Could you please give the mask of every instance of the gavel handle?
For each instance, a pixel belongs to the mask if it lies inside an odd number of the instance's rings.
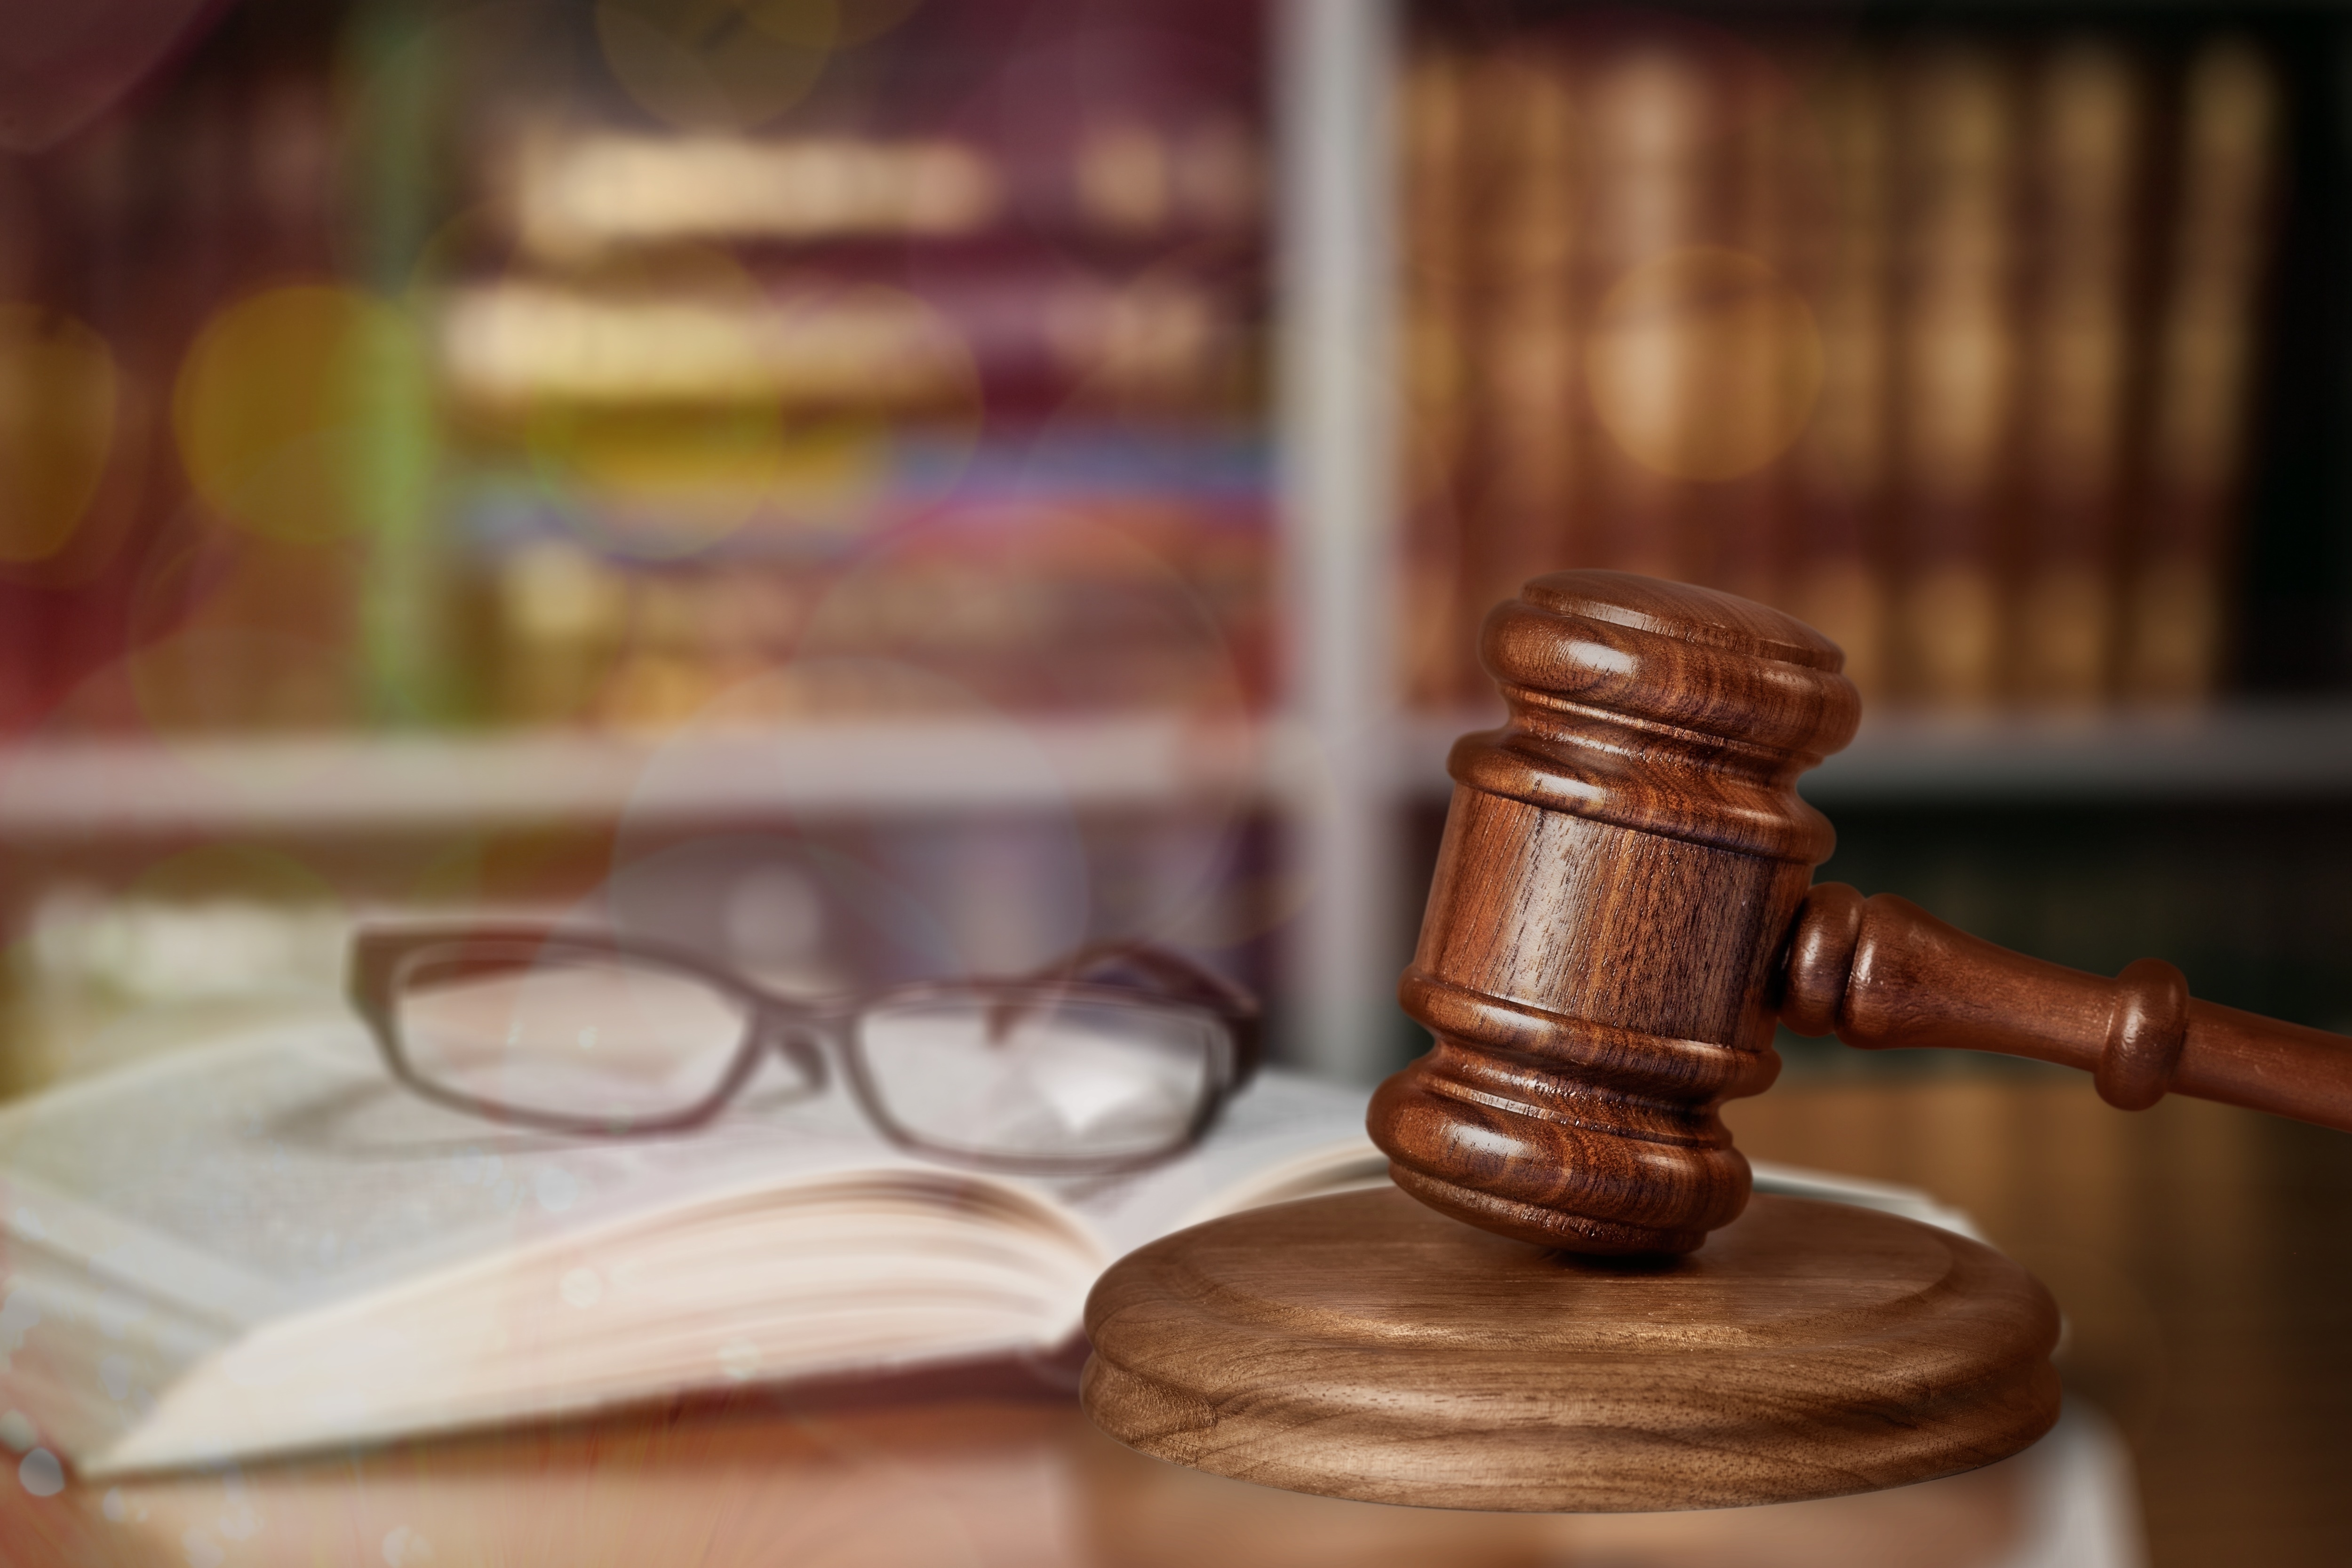
[[[2352,1132],[2352,1039],[2190,998],[2181,971],[2160,959],[2138,959],[2112,980],[2017,954],[1967,935],[1891,894],[1864,898],[1851,886],[1831,883],[1812,887],[1791,928],[1780,988],[1780,1020],[1801,1036],[1830,1033],[1859,1048],[1933,1047],[1988,1051],[2040,1059],[2092,1071],[2103,1099],[2123,1109],[2145,1109],[2170,1090]]]

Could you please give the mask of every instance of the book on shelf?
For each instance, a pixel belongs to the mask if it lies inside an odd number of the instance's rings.
[[[940,508],[1077,516],[1118,532],[1133,512],[1215,512],[1173,595],[1258,618],[1270,554],[1230,514],[1265,511],[1265,464],[1249,459],[1245,495],[1201,496],[1199,476],[1234,476],[1223,448],[1262,446],[1265,215],[1255,11],[1182,8],[1184,47],[1147,27],[1096,28],[1056,3],[1018,47],[949,15],[901,16],[809,57],[824,68],[770,119],[661,123],[681,105],[628,73],[589,14],[539,7],[434,18],[404,5],[301,18],[235,14],[164,65],[148,90],[65,147],[0,169],[0,282],[50,340],[79,331],[97,371],[74,379],[23,363],[26,332],[0,326],[0,404],[17,369],[70,393],[0,413],[0,565],[47,546],[26,529],[73,532],[76,557],[25,589],[52,608],[37,652],[0,637],[0,709],[63,729],[239,731],[464,722],[663,724],[712,689],[788,664],[795,632],[701,637],[751,601],[814,602],[868,546],[883,556]],[[1126,581],[1001,558],[970,575],[1053,603],[1027,627],[1042,663],[1089,664],[1069,603],[1118,600]],[[592,570],[526,565],[513,586],[475,528],[484,492],[524,493]],[[1127,640],[1081,701],[1176,701],[1234,673]],[[986,700],[1055,708],[1068,699],[989,644]],[[744,536],[799,536],[753,567],[726,554]],[[759,591],[732,598],[708,580],[750,572]],[[1091,444],[1079,494],[1060,449]]]
[[[741,1110],[694,1133],[626,1140],[573,1138],[502,1128],[415,1098],[392,1082],[351,1019],[325,1015],[194,1044],[50,1091],[0,1112],[0,1403],[82,1476],[174,1469],[605,1409],[773,1383],[1059,1360],[1077,1346],[1084,1296],[1111,1260],[1159,1235],[1229,1212],[1385,1182],[1386,1164],[1363,1133],[1365,1094],[1270,1071],[1234,1101],[1204,1141],[1180,1159],[1129,1175],[1051,1178],[981,1174],[901,1155],[854,1117],[840,1097],[749,1096]],[[1758,1189],[1868,1207],[1976,1235],[1967,1218],[1911,1189],[1759,1164]]]
[[[449,253],[432,324],[453,427],[446,575],[470,640],[474,709],[494,723],[660,730],[724,698],[737,713],[896,713],[980,704],[1028,712],[1263,704],[1271,576],[1258,355],[1264,229],[1255,76],[1245,51],[1195,58],[1099,29],[998,58],[948,18],[921,16],[872,44],[868,73],[844,72],[771,123],[646,126],[561,86],[461,136],[462,181],[507,248]],[[1186,14],[1189,33],[1248,40],[1249,13]],[[905,73],[961,87],[942,97],[904,89]],[[1068,87],[1028,95],[1011,84],[1029,71]]]
[[[2020,155],[2014,73],[2010,62],[1983,44],[1938,43],[1902,63],[1896,132],[1902,249],[1895,261],[1902,308],[1897,326],[1898,559],[1897,667],[1901,685],[1930,706],[1962,709],[1989,707],[1999,695],[2003,632],[2000,572],[2004,489],[2015,420],[2019,338],[2015,304],[2014,167]]]
[[[1685,485],[1690,515],[1679,539],[1678,573],[1758,601],[1773,599],[1791,574],[1793,514],[1785,455],[1817,410],[1823,371],[1818,319],[1801,290],[1798,241],[1807,226],[1806,183],[1791,174],[1806,130],[1789,106],[1787,86],[1764,55],[1726,59],[1715,71],[1714,134],[1728,141],[1714,200],[1722,211],[1708,226],[1710,241],[1684,251],[1671,292],[1692,366],[1679,447],[1670,465]]]
[[[1779,591],[1782,606],[1831,636],[1846,653],[1845,672],[1871,705],[1885,695],[1888,590],[1885,573],[1892,307],[1888,257],[1893,236],[1889,89],[1884,75],[1866,60],[1848,59],[1824,74],[1807,103],[1816,130],[1810,146],[1798,136],[1780,173],[1795,188],[1784,198],[1797,212],[1790,272],[1811,302],[1822,346],[1822,381],[1811,416],[1792,449],[1787,570]]]
[[[754,522],[687,560],[644,560],[621,549],[595,551],[527,511],[503,524],[491,517],[467,566],[487,590],[486,665],[498,672],[493,711],[508,723],[666,729],[725,699],[737,718],[942,711],[976,705],[1023,713],[1258,710],[1269,698],[1267,530],[1255,497],[1152,495],[1074,495],[1063,506],[1002,504],[973,492],[847,542]]]
[[[1873,702],[1954,710],[2194,700],[2211,694],[2221,669],[2285,104],[2263,49],[2225,32],[2172,46],[2111,29],[2011,34],[1961,27],[1888,39],[1702,32],[1665,20],[1485,25],[1424,21],[1402,72],[1410,511],[1402,570],[1414,704],[1482,699],[1474,632],[1487,607],[1538,570],[1597,565],[1674,575],[1776,603],[1829,632]]]
[[[1579,170],[1574,155],[1576,110],[1567,59],[1559,49],[1540,45],[1519,53],[1489,55],[1465,78],[1463,112],[1469,139],[1464,169],[1472,204],[1464,246],[1475,295],[1465,322],[1469,396],[1482,415],[1463,429],[1463,493],[1466,508],[1454,616],[1458,643],[1474,644],[1486,611],[1530,576],[1553,568],[1567,547],[1578,468],[1580,363],[1574,273]]]
[[[2030,326],[2023,335],[2021,529],[2010,685],[2019,702],[2036,707],[2082,708],[2094,705],[2110,690],[2116,627],[2116,534],[2125,470],[2131,321],[2134,312],[2147,87],[2140,62],[2113,42],[2084,38],[2063,45],[2036,64],[2024,116],[2035,148],[2027,193],[2034,253],[2027,259]]]
[[[1706,325],[1721,225],[1729,216],[1716,157],[1724,140],[1723,78],[1711,54],[1674,41],[1636,37],[1601,40],[1577,68],[1588,153],[1576,260],[1581,306],[1591,314],[1580,368],[1590,418],[1580,514],[1555,524],[1552,566],[1580,563],[1669,577],[1683,576],[1695,498],[1693,455],[1719,366],[1705,363]]]
[[[1464,697],[1462,555],[1466,398],[1464,312],[1469,298],[1465,149],[1468,143],[1468,86],[1462,55],[1446,47],[1414,51],[1399,89],[1404,180],[1402,233],[1404,464],[1402,563],[1398,610],[1403,648],[1400,674],[1410,700],[1422,706],[1448,706]]]
[[[2177,157],[2179,173],[2170,229],[2169,256],[2154,329],[2155,408],[2150,417],[2143,532],[2126,555],[2121,687],[2126,698],[2163,703],[2194,702],[2212,694],[2221,665],[2237,499],[2243,474],[2258,301],[2265,265],[2283,107],[2277,80],[2260,54],[2242,40],[2224,38],[2204,44],[2190,62],[2183,87]]]

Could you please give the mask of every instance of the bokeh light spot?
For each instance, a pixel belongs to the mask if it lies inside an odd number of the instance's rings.
[[[63,549],[89,509],[115,441],[120,377],[106,341],[84,322],[31,304],[0,303],[0,560],[28,561],[48,559]]]
[[[378,455],[383,436],[414,422],[428,374],[420,341],[400,311],[356,290],[305,284],[254,294],[225,308],[207,324],[186,356],[174,390],[173,417],[183,461],[201,497],[222,516],[264,537],[292,542],[317,542],[360,532],[383,500]]]
[[[1808,422],[1819,396],[1823,372],[1821,338],[1811,308],[1763,260],[1745,253],[1711,246],[1674,249],[1632,269],[1609,291],[1599,309],[1587,359],[1587,375],[1596,413],[1622,449],[1642,465],[1674,478],[1720,482],[1752,473],[1789,448]]]
[[[64,1476],[61,1463],[52,1452],[45,1448],[36,1448],[25,1456],[18,1468],[19,1482],[27,1493],[39,1498],[54,1496],[64,1489]]]

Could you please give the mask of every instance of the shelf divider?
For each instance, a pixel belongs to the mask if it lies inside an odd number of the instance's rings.
[[[1287,710],[1315,755],[1317,785],[1294,800],[1286,852],[1306,895],[1286,951],[1283,1056],[1326,1077],[1365,1082],[1386,1071],[1400,1029],[1392,997],[1398,965],[1394,837],[1395,567],[1392,459],[1399,434],[1393,337],[1395,231],[1391,108],[1402,23],[1398,0],[1281,0],[1273,12],[1277,155],[1276,408]]]

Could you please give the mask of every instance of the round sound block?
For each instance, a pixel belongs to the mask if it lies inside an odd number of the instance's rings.
[[[1085,1371],[1082,1401],[1097,1425],[1132,1448],[1200,1469],[1288,1490],[1389,1503],[1505,1511],[1645,1511],[1781,1502],[1904,1484],[1974,1468],[2024,1448],[2054,1423],[2056,1307],[2032,1276],[1994,1250],[1943,1230],[1870,1210],[1760,1195],[1696,1253],[1648,1264],[1549,1252],[1450,1220],[1391,1188],[1255,1209],[1174,1234],[1129,1255],[1098,1281],[1086,1312],[1094,1354]]]

